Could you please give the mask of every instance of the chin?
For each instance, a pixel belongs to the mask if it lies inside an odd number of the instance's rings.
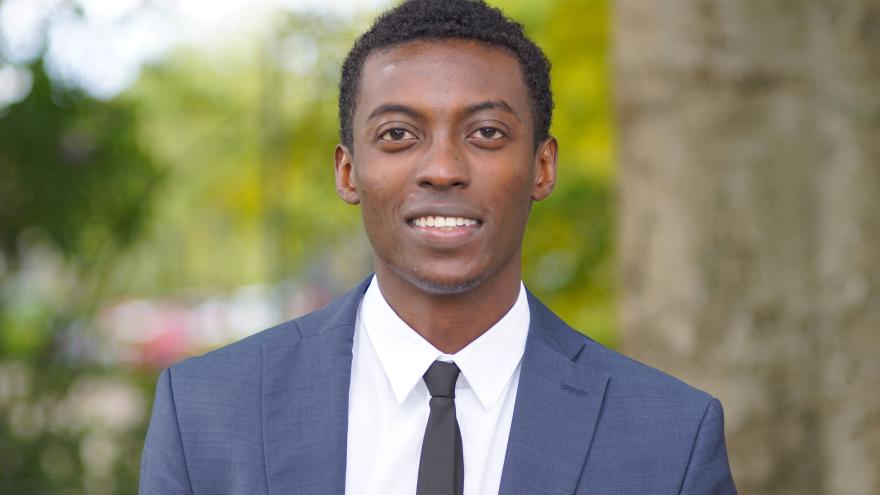
[[[424,274],[417,272],[408,273],[406,278],[415,286],[427,293],[438,295],[459,295],[465,293],[478,286],[484,281],[485,276],[477,276],[472,278],[458,279],[444,279],[441,277],[429,277]]]

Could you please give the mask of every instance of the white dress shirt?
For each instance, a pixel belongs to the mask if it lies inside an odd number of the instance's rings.
[[[354,336],[349,406],[346,476],[346,493],[350,495],[413,495],[416,491],[420,455],[424,432],[429,414],[429,393],[421,377],[435,360],[453,361],[461,370],[456,386],[455,406],[462,437],[465,495],[484,495],[498,492],[511,423],[530,317],[525,290],[521,283],[518,298],[510,310],[496,324],[467,346],[453,355],[444,354],[419,335],[396,314],[384,298],[374,277],[360,305]]]

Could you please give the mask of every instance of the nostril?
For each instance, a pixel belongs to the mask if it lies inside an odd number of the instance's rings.
[[[467,186],[467,182],[462,180],[446,181],[440,181],[427,179],[423,179],[418,182],[419,187],[430,188],[444,189],[455,188],[463,188]]]
[[[469,178],[465,167],[445,167],[435,166],[424,168],[416,178],[418,184],[423,187],[447,188],[460,187],[465,187],[469,182]]]

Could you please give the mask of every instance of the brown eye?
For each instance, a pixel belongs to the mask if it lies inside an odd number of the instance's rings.
[[[488,140],[498,140],[506,136],[499,130],[493,127],[484,127],[479,129],[471,135],[473,137]]]
[[[394,128],[387,131],[380,135],[379,139],[386,141],[398,141],[416,138],[411,132],[401,128]]]

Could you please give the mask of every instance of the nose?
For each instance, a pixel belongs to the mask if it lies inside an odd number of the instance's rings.
[[[458,144],[450,137],[444,136],[434,140],[424,156],[416,176],[418,186],[440,189],[446,189],[456,187],[463,188],[468,186],[470,182],[469,166]]]

